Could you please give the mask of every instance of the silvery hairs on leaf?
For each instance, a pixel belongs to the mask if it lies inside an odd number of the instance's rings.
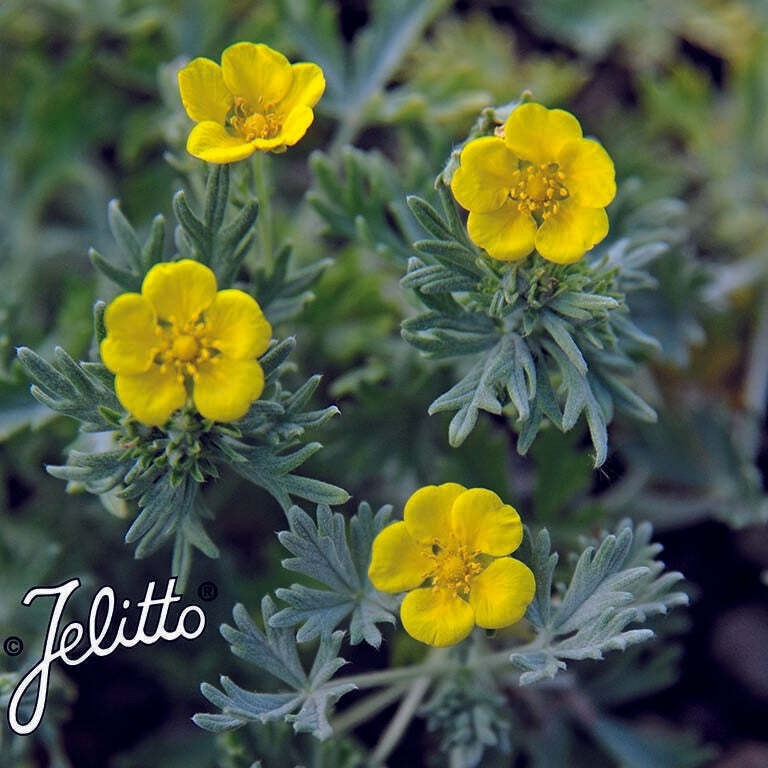
[[[364,641],[376,648],[380,647],[382,636],[377,624],[381,622],[395,623],[394,612],[399,602],[396,597],[381,592],[372,585],[367,574],[374,537],[390,522],[391,506],[384,506],[374,515],[369,504],[363,501],[349,523],[349,534],[342,513],[332,513],[328,505],[318,505],[316,515],[317,523],[296,505],[286,512],[291,530],[278,533],[279,541],[295,556],[282,561],[282,567],[302,574],[325,585],[327,589],[311,588],[298,584],[276,590],[277,597],[288,605],[270,618],[272,627],[291,627],[301,625],[297,632],[297,641],[304,642],[332,632],[344,618],[351,614],[349,626],[350,642],[354,645]]]
[[[263,723],[280,719],[293,723],[294,731],[311,733],[322,741],[333,734],[328,721],[328,710],[339,698],[357,687],[350,683],[335,685],[330,681],[335,673],[347,661],[337,656],[344,632],[340,631],[322,635],[311,671],[307,673],[302,666],[292,628],[275,628],[269,622],[276,610],[271,597],[265,596],[261,604],[264,629],[262,633],[242,604],[236,605],[233,612],[236,628],[222,624],[221,633],[230,644],[232,653],[279,679],[291,690],[280,693],[254,693],[241,688],[224,675],[220,680],[223,691],[207,683],[202,684],[201,691],[210,702],[222,710],[220,714],[196,714],[193,719],[199,727],[218,733],[238,729],[250,721]]]
[[[636,243],[630,238],[602,245],[575,264],[557,266],[534,255],[508,265],[488,258],[469,239],[450,191],[440,180],[437,185],[443,211],[442,215],[422,198],[412,196],[407,201],[414,216],[431,238],[412,244],[419,255],[411,257],[402,286],[412,290],[427,310],[402,322],[402,337],[429,358],[462,361],[465,374],[453,387],[430,404],[429,413],[456,411],[449,428],[449,444],[460,446],[475,427],[480,411],[509,415],[518,430],[518,453],[526,454],[545,418],[562,431],[569,431],[584,414],[595,450],[594,466],[602,466],[608,455],[607,429],[616,408],[639,420],[654,421],[657,413],[628,385],[638,359],[658,351],[658,343],[635,326],[630,318],[624,292],[654,283],[643,267],[666,249],[665,243],[649,244],[642,235]]]
[[[540,640],[539,647],[520,653],[512,653],[509,660],[523,671],[520,684],[529,684],[545,678],[550,678],[566,667],[566,660],[601,659],[609,650],[623,650],[629,646],[650,639],[654,633],[649,628],[627,628],[634,624],[640,624],[653,614],[666,614],[671,607],[688,604],[688,595],[672,588],[684,577],[678,572],[664,572],[664,564],[656,559],[662,546],[650,543],[652,528],[647,522],[634,528],[628,519],[618,524],[615,534],[605,535],[597,547],[590,545],[581,553],[567,588],[556,603],[552,601],[552,578],[559,557],[550,551],[550,535],[544,528],[535,538],[527,528],[518,556],[532,568],[536,579],[536,594],[525,615],[535,629]]]
[[[302,443],[307,430],[321,427],[339,411],[335,406],[312,411],[306,408],[321,379],[313,375],[293,393],[280,382],[296,340],[291,337],[273,344],[259,361],[265,374],[265,392],[239,421],[225,424],[208,421],[187,409],[173,416],[165,429],[151,428],[132,421],[114,393],[114,375],[99,362],[78,362],[57,347],[53,365],[28,348],[19,348],[18,359],[33,383],[31,393],[41,404],[79,421],[83,432],[104,433],[108,438],[91,441],[92,451],[69,450],[66,465],[46,467],[50,474],[68,481],[70,488],[137,501],[138,513],[126,535],[126,543],[136,544],[136,558],[148,557],[171,539],[173,543],[172,572],[183,590],[191,568],[194,548],[211,557],[218,557],[218,549],[205,530],[204,522],[213,517],[198,491],[205,482],[220,475],[219,468],[226,465],[251,482],[265,489],[287,510],[296,498],[333,505],[345,502],[349,494],[334,485],[295,474],[295,470],[322,447],[318,442]],[[195,214],[180,191],[173,200],[179,222],[175,240],[181,257],[196,259],[215,271],[220,289],[231,285],[252,244],[252,227],[259,209],[254,199],[235,205],[230,198],[230,167],[214,166],[209,172],[201,215]],[[165,223],[162,216],[155,217],[144,245],[115,200],[108,205],[108,221],[121,255],[114,261],[92,251],[93,264],[123,290],[138,291],[148,270],[163,259]],[[310,288],[330,262],[326,259],[293,272],[290,268],[290,246],[280,250],[269,273],[262,269],[255,276],[256,288],[264,292],[263,309],[273,323],[295,315],[312,296]],[[105,336],[104,301],[94,307],[95,349]]]
[[[348,500],[346,490],[293,472],[322,447],[319,442],[300,443],[307,429],[320,427],[339,411],[334,405],[320,410],[304,410],[321,380],[319,376],[310,377],[295,393],[284,389],[279,379],[296,340],[289,338],[273,345],[260,360],[266,378],[264,394],[239,421],[227,424],[214,423],[185,412],[172,418],[167,429],[149,428],[131,421],[114,394],[112,374],[99,363],[77,363],[62,349],[57,349],[54,366],[26,347],[17,353],[23,368],[34,382],[31,393],[49,408],[79,420],[85,432],[110,432],[112,436],[105,449],[86,452],[70,450],[66,465],[46,467],[49,473],[97,495],[115,490],[119,499],[137,500],[138,513],[126,535],[126,543],[136,543],[136,558],[145,558],[173,539],[172,571],[182,588],[190,571],[193,547],[210,557],[218,557],[218,550],[204,529],[203,521],[212,517],[199,492],[201,484],[219,476],[219,467],[229,466],[246,479],[268,491],[287,510],[296,496],[315,503],[338,504]]]

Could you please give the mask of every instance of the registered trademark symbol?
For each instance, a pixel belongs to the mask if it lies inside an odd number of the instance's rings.
[[[10,636],[4,640],[3,648],[6,654],[13,657],[20,655],[22,653],[24,646],[22,640],[15,636]]]
[[[206,602],[210,602],[216,599],[218,595],[218,588],[213,582],[207,581],[199,585],[197,592],[200,599]]]

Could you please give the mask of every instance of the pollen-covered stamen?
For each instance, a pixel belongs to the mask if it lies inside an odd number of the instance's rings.
[[[234,101],[226,122],[246,141],[251,141],[257,138],[273,138],[280,130],[280,118],[274,111],[274,104],[264,104],[261,98],[255,108],[242,97],[234,97]]]
[[[565,175],[559,168],[558,164],[553,162],[539,165],[530,165],[518,170],[513,174],[510,197],[517,202],[517,207],[520,212],[526,214],[538,214],[545,220],[558,212],[561,202],[568,197],[569,193],[564,183]]]
[[[452,545],[442,546],[437,540],[433,546],[433,552],[426,556],[432,561],[432,566],[424,577],[432,580],[433,586],[443,588],[455,593],[465,595],[469,592],[472,578],[483,570],[483,565],[477,560],[479,552],[468,548],[464,545],[456,546]]]
[[[170,317],[166,325],[158,325],[154,331],[159,338],[159,344],[153,351],[163,373],[168,372],[171,368],[175,369],[177,379],[181,384],[187,376],[197,379],[199,366],[206,361],[218,362],[218,352],[214,342],[209,338],[204,320],[199,319],[182,324],[178,323],[175,317]]]

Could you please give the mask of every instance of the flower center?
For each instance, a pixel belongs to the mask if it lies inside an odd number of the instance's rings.
[[[228,124],[246,141],[251,141],[257,138],[274,138],[280,130],[280,118],[274,111],[274,104],[263,105],[260,99],[257,109],[243,98],[238,96],[234,100],[233,106],[227,119]]]
[[[164,374],[172,368],[176,371],[177,380],[182,383],[188,375],[195,379],[198,375],[198,368],[203,362],[219,363],[218,350],[214,347],[214,343],[206,334],[206,325],[204,320],[198,318],[181,325],[172,315],[165,324],[156,326],[155,332],[160,341],[155,349],[156,360]]]
[[[179,360],[184,361],[190,361],[197,357],[200,347],[196,338],[193,336],[185,334],[181,334],[173,340],[171,350],[174,357]]]
[[[569,193],[564,184],[565,176],[556,162],[538,165],[530,165],[514,172],[512,179],[510,197],[517,202],[518,211],[525,214],[540,214],[541,218],[545,220],[558,211],[560,202],[567,198]]]
[[[463,545],[456,547],[444,547],[436,540],[433,547],[434,551],[428,556],[434,564],[424,578],[431,578],[434,586],[444,588],[456,593],[467,594],[470,587],[471,579],[483,570],[483,566],[477,559],[479,552],[471,550]]]

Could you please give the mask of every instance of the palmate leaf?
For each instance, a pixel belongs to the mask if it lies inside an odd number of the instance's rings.
[[[293,627],[300,624],[296,640],[303,642],[331,633],[350,613],[350,641],[354,645],[364,641],[376,648],[380,647],[382,637],[376,623],[383,622],[395,623],[394,611],[398,602],[396,598],[376,590],[368,578],[367,573],[373,540],[388,522],[392,507],[384,506],[374,515],[369,504],[363,502],[349,522],[349,534],[343,515],[331,512],[328,506],[318,505],[315,522],[300,507],[292,507],[287,514],[291,530],[278,533],[279,541],[295,556],[282,561],[283,567],[302,574],[325,585],[329,589],[317,589],[294,583],[289,589],[279,588],[275,594],[289,605],[270,618],[273,627]]]
[[[215,732],[235,730],[250,721],[265,723],[271,720],[282,719],[292,723],[296,732],[309,732],[322,741],[332,734],[328,719],[328,711],[339,698],[357,687],[349,683],[337,685],[329,682],[337,670],[346,663],[338,654],[344,632],[340,631],[322,635],[312,668],[307,674],[301,665],[293,631],[289,628],[273,626],[270,620],[275,614],[276,609],[270,597],[265,595],[261,605],[264,631],[260,630],[242,604],[236,605],[233,612],[236,628],[222,624],[221,633],[229,643],[234,654],[276,677],[292,690],[282,693],[252,693],[238,686],[225,676],[220,679],[223,692],[207,683],[202,684],[201,691],[210,702],[222,710],[221,714],[196,714],[193,719],[199,727]]]
[[[551,601],[551,583],[558,556],[550,553],[549,533],[544,529],[534,538],[527,528],[520,556],[532,569],[536,578],[537,591],[526,615],[543,640],[538,648],[534,642],[531,649],[511,655],[510,661],[524,671],[520,678],[521,684],[529,684],[554,675],[566,666],[566,660],[600,659],[609,650],[621,650],[652,637],[654,633],[648,628],[630,627],[656,614],[665,614],[671,607],[688,604],[688,595],[672,589],[682,578],[682,574],[675,572],[662,573],[665,564],[655,559],[662,546],[650,543],[652,528],[647,522],[634,528],[629,520],[620,523],[615,534],[605,536],[597,546],[588,546],[580,556],[567,588],[556,606]]]
[[[402,337],[428,357],[461,360],[462,379],[430,405],[429,412],[456,411],[449,428],[449,444],[459,447],[475,427],[480,410],[494,414],[507,413],[518,430],[518,453],[526,454],[545,418],[563,432],[572,429],[583,414],[595,449],[594,466],[604,464],[608,450],[608,427],[617,409],[639,420],[655,421],[656,413],[628,384],[640,357],[657,352],[658,344],[634,325],[628,314],[624,292],[654,284],[643,267],[667,248],[667,243],[625,238],[573,265],[554,265],[536,256],[507,265],[491,260],[470,242],[449,188],[439,180],[437,186],[442,205],[442,214],[421,198],[411,196],[407,202],[415,218],[434,239],[413,242],[421,257],[411,257],[402,285],[414,291],[427,310],[402,322]]]

